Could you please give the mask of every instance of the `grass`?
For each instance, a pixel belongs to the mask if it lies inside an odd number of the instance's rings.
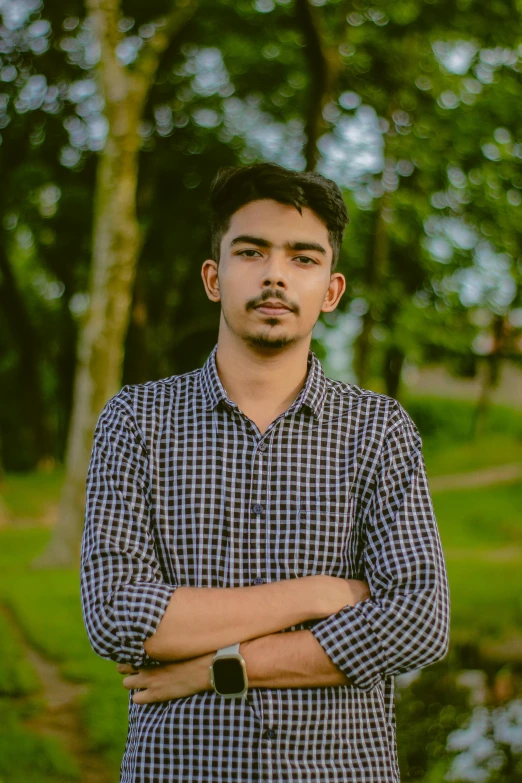
[[[7,696],[15,697],[22,697],[38,693],[39,687],[39,681],[34,671],[25,658],[21,647],[11,633],[10,628],[3,616],[0,614],[0,638],[3,642],[0,646],[0,698]]]
[[[0,735],[0,783],[62,783],[71,782],[75,783],[81,779],[81,771],[76,761],[55,737],[45,737],[25,729],[21,721],[22,714],[14,708],[12,700],[0,699],[0,724],[2,728]]]
[[[423,452],[427,470],[429,477],[469,472],[507,464],[522,463],[522,440],[514,439],[511,435],[501,433],[487,436],[483,436],[472,441],[441,446],[440,443],[424,439]]]
[[[425,445],[454,446],[460,443],[473,441],[476,437],[474,430],[475,404],[467,400],[443,398],[424,396],[406,396],[401,402],[416,424],[423,439]],[[489,409],[480,437],[494,437],[498,435],[505,435],[522,445],[522,410],[495,404]]]
[[[522,658],[521,632],[522,624],[522,560],[520,556],[511,562],[492,562],[473,556],[466,559],[459,559],[448,556],[446,560],[451,594],[451,615],[452,643],[476,645],[484,657],[488,656],[488,650],[499,647],[506,663],[510,657],[509,650],[516,647],[514,641],[519,640],[518,661]]]
[[[1,487],[2,498],[8,510],[14,517],[23,518],[41,519],[46,513],[50,506],[58,502],[64,477],[63,467],[50,471],[35,472],[7,473]]]
[[[0,615],[0,698],[0,783],[50,783],[72,781],[79,781],[81,776],[77,762],[56,738],[42,736],[24,726],[25,720],[35,717],[46,708],[41,696],[41,685],[33,668],[26,658],[23,650],[5,617]],[[8,571],[2,568],[2,578],[7,581],[16,569],[15,565]],[[9,548],[2,546],[0,560],[8,559]],[[4,530],[0,541],[5,545],[9,537]]]
[[[522,524],[520,511],[522,507],[522,483],[515,483],[470,489],[448,490],[431,494],[440,529],[442,542],[445,549],[462,548],[471,554],[476,550],[515,546],[522,544]]]
[[[476,644],[486,656],[490,648],[499,644],[507,650],[519,639],[522,658],[522,533],[522,482],[467,490],[448,490],[433,494],[433,502],[445,555],[451,594],[451,623],[453,643]]]
[[[113,778],[117,779],[127,731],[127,694],[122,685],[115,663],[103,660],[94,654],[88,642],[81,613],[78,572],[73,569],[29,571],[29,563],[47,544],[52,531],[36,527],[19,529],[14,526],[0,530],[0,600],[13,610],[29,641],[42,653],[60,665],[61,674],[73,681],[90,683],[91,687],[87,695],[82,698],[80,707],[89,749],[102,755]],[[30,781],[41,783],[77,780],[74,764],[64,749],[60,750],[54,741],[47,746],[47,738],[35,738],[20,726],[22,715],[16,719],[1,733],[24,750],[27,765],[11,766],[12,756],[7,752],[2,760],[2,745],[0,741],[0,783]],[[2,643],[0,650],[0,666],[5,667],[5,680],[10,684],[7,694],[33,692],[35,681],[34,674],[4,623],[0,628]],[[30,759],[36,754],[44,759],[42,768],[39,759]],[[0,669],[0,691],[4,679]]]

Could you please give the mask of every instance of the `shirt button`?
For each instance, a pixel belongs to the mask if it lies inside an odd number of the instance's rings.
[[[265,452],[268,447],[268,445],[264,442],[263,442],[259,444],[259,451]]]
[[[263,577],[256,577],[253,581],[254,584],[263,584],[265,580],[264,579]]]
[[[272,739],[276,737],[276,731],[273,729],[269,729],[264,732],[263,737],[263,738],[268,739]]]
[[[261,514],[264,512],[264,508],[262,505],[258,504],[254,504],[252,508],[253,512],[256,514]]]

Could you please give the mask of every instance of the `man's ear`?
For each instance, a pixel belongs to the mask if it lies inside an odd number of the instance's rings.
[[[218,276],[218,266],[213,259],[206,259],[203,263],[201,270],[201,274],[207,295],[210,300],[216,302],[220,301],[220,290]]]

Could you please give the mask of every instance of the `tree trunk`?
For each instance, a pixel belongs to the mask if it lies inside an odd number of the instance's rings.
[[[483,433],[489,410],[491,406],[491,398],[493,390],[498,384],[500,374],[504,343],[506,320],[505,316],[501,315],[496,315],[493,322],[493,347],[491,353],[486,357],[480,394],[474,414],[473,425],[473,433],[476,438]]]
[[[373,327],[376,322],[375,315],[375,304],[378,297],[382,295],[383,283],[388,270],[389,254],[389,238],[388,227],[383,216],[385,210],[390,206],[391,195],[387,190],[381,198],[375,214],[375,223],[374,240],[367,259],[366,272],[366,283],[369,294],[369,304],[367,312],[363,315],[361,332],[355,342],[354,351],[354,368],[359,386],[364,388],[369,378],[372,346],[371,333]]]
[[[58,521],[47,549],[33,561],[32,568],[78,567],[85,506],[85,484],[95,425],[103,406],[120,388],[123,363],[123,346],[129,318],[140,239],[136,211],[136,199],[139,145],[139,125],[150,88],[154,82],[160,56],[196,11],[197,0],[177,0],[170,16],[163,21],[131,70],[121,65],[116,56],[116,48],[121,38],[117,25],[120,14],[119,0],[88,0],[88,5],[101,47],[99,76],[109,127],[108,137],[98,165],[96,181],[89,308],[80,331],[74,387],[74,399],[66,453],[66,474],[59,508]]]
[[[52,458],[51,430],[48,420],[43,391],[43,387],[39,362],[39,340],[37,332],[33,326],[11,268],[6,250],[7,244],[4,236],[0,240],[0,303],[19,354],[18,373],[21,399],[26,420],[32,432],[36,458],[38,465],[43,465]]]
[[[295,8],[297,21],[305,38],[305,53],[308,59],[310,84],[309,94],[310,98],[308,106],[305,127],[306,142],[305,147],[306,171],[315,171],[319,156],[318,140],[327,127],[323,115],[323,110],[326,104],[330,100],[342,66],[341,60],[337,47],[326,45],[320,33],[319,16],[316,8],[310,4],[310,0],[296,0]]]
[[[385,393],[394,399],[398,399],[399,395],[402,371],[405,359],[403,351],[395,345],[391,345],[386,352],[384,366]]]

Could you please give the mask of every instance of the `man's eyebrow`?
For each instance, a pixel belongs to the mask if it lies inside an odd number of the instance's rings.
[[[326,256],[327,256],[327,252],[323,246],[319,244],[311,242],[288,242],[283,245],[283,247],[288,250],[314,250]],[[254,244],[262,247],[269,248],[273,246],[271,242],[263,238],[249,235],[239,235],[232,240],[230,244],[231,247],[237,244],[244,243]]]

